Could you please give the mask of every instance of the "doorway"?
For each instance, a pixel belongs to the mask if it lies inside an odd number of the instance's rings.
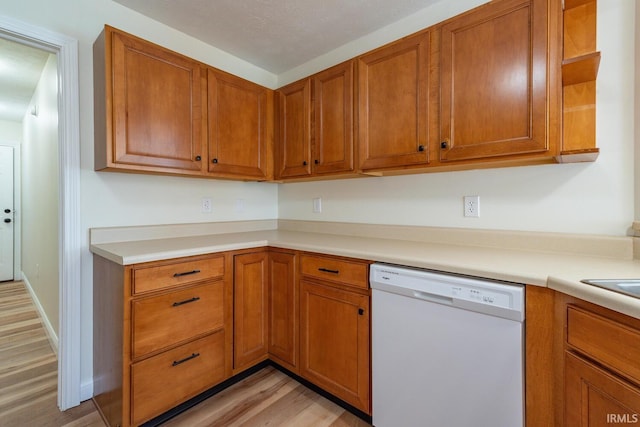
[[[61,411],[79,405],[81,398],[88,399],[87,391],[82,394],[80,372],[82,347],[81,342],[81,254],[82,248],[80,212],[80,168],[78,46],[78,40],[8,17],[0,15],[0,38],[11,40],[51,52],[57,56],[58,83],[58,152],[59,218],[58,222],[59,244],[58,276],[59,280],[59,309],[58,392],[58,405]]]
[[[14,272],[15,268],[15,245],[14,190],[15,186],[14,173],[14,147],[8,146],[0,145],[0,250],[0,282],[5,281],[14,280],[15,276]]]

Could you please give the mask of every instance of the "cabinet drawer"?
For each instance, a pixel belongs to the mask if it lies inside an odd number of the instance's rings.
[[[191,283],[208,279],[221,278],[224,274],[224,256],[187,261],[166,265],[143,268],[134,270],[134,278],[133,293],[138,294],[149,291],[161,289],[177,285]]]
[[[301,255],[300,270],[302,275],[341,283],[366,289],[369,287],[368,278],[368,264],[360,262],[348,261],[344,259],[311,255]]]
[[[155,297],[137,299],[132,302],[132,332],[133,340],[132,355],[133,359],[191,338],[224,327],[224,282],[215,282],[184,289]]]
[[[596,314],[570,305],[567,310],[567,340],[569,344],[586,355],[640,384],[640,366],[638,362],[640,358],[640,331],[629,327],[618,322]]]
[[[225,379],[224,346],[224,331],[220,331],[213,334],[186,344],[148,359],[132,365],[132,417],[133,425],[138,425],[176,406],[186,400],[204,391]]]

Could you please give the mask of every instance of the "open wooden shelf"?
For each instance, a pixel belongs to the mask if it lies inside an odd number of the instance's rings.
[[[596,80],[597,78],[601,56],[600,52],[593,52],[588,54],[573,58],[565,59],[562,64],[562,80],[563,86],[567,86]]]
[[[561,163],[586,162],[595,161],[600,151],[596,146],[596,84],[601,56],[601,52],[597,51],[596,40],[597,14],[597,0],[565,0],[563,15],[563,59],[561,69],[563,92],[562,129],[562,143],[560,153],[557,157],[557,161]]]
[[[587,3],[594,2],[594,0],[565,0],[564,3],[564,7],[565,11],[568,10],[587,4]]]

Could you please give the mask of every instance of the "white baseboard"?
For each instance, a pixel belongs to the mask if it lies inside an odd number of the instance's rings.
[[[27,276],[22,272],[23,280],[30,295],[33,301],[46,332],[48,338],[52,348],[57,358],[58,354],[59,341],[54,329],[51,324],[42,306],[29,281]]]
[[[94,388],[93,383],[93,379],[90,380],[82,383],[81,382],[80,395],[80,400],[83,401],[91,399],[93,396],[93,392]]]

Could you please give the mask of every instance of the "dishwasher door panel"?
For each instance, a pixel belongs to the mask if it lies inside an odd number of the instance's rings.
[[[374,289],[372,293],[372,318],[373,424],[377,427],[445,426],[450,427],[517,427],[523,425],[524,416],[523,393],[523,324],[520,322],[390,293]]]

